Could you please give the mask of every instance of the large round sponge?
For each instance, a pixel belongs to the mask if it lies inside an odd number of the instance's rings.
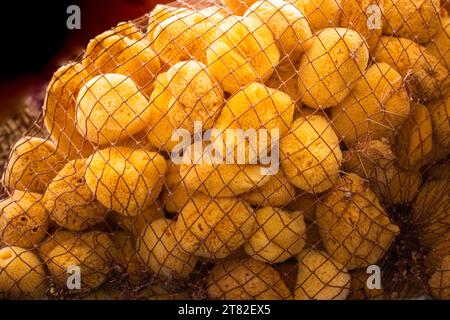
[[[100,222],[105,218],[107,211],[103,205],[95,199],[93,194],[87,185],[84,177],[86,169],[87,159],[77,159],[66,164],[49,185],[43,197],[43,202],[50,215],[50,218],[60,226],[67,229],[75,231],[81,231]]]
[[[311,193],[318,193],[323,192],[332,187],[338,176],[342,157],[342,153],[339,147],[339,140],[327,120],[321,116],[313,115],[299,118],[292,123],[290,133],[284,136],[280,142],[280,150],[281,164],[284,171],[292,184],[305,191]]]
[[[296,211],[292,212],[277,208],[269,207],[264,207],[255,211],[255,214],[258,227],[255,232],[243,246],[247,254],[255,259],[268,263],[281,263],[298,254],[302,250],[305,245],[304,237],[306,228],[302,211]]]
[[[0,249],[0,296],[5,295],[5,298],[12,299],[43,299],[47,288],[46,273],[42,263],[38,257],[31,251],[18,247],[12,246],[8,246]]]
[[[99,75],[88,81],[81,89],[77,98],[77,107],[76,111],[77,121],[77,128],[87,139],[96,144],[112,144],[125,139],[145,129],[149,118],[149,113],[148,102],[144,95],[140,92],[133,80],[124,75],[111,73]]]
[[[188,253],[203,257],[216,259],[220,258],[224,258],[237,249],[252,235],[256,223],[252,208],[245,202],[237,198],[211,198],[200,193],[193,196],[181,211],[177,219],[175,231],[181,247]]]
[[[42,195],[35,193],[15,191],[11,197],[0,202],[0,238],[3,243],[14,246],[18,246],[26,248],[31,248],[40,243],[46,236],[49,223],[48,212],[45,208],[42,202]]]
[[[87,168],[85,174],[86,184],[94,195],[97,200],[107,208],[127,216],[136,216],[157,199],[162,189],[164,176],[166,171],[166,162],[164,158],[157,153],[148,151],[143,149],[134,149],[123,147],[102,149],[93,154],[87,161]]]
[[[208,298],[212,299],[229,300],[283,300],[292,298],[288,288],[282,279],[277,270],[270,266],[254,259],[248,258],[249,259],[227,261],[216,265],[212,270],[208,278],[207,290]]]

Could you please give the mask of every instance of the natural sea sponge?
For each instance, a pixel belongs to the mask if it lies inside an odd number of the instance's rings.
[[[257,130],[264,129],[268,130],[267,134],[268,142],[266,146],[270,151],[270,141],[276,138],[271,136],[272,129],[278,129],[279,138],[288,132],[293,119],[295,104],[291,97],[285,93],[275,89],[269,88],[262,84],[254,82],[245,87],[234,95],[227,101],[213,126],[222,132],[224,141],[227,141],[227,129],[241,129],[245,131],[252,129]],[[240,141],[234,141],[237,148]],[[262,150],[254,150],[259,154]],[[246,149],[251,148],[250,144]]]
[[[448,71],[431,53],[427,52],[426,48],[408,39],[383,36],[376,50],[373,55],[376,62],[384,62],[395,68],[401,75],[406,83],[409,94],[412,99],[417,100],[421,99],[430,100],[440,97],[448,86]]]
[[[0,237],[2,242],[9,245],[18,246],[25,248],[32,248],[40,243],[46,236],[49,223],[48,212],[42,202],[42,195],[36,193],[15,191],[11,197],[0,201]]]
[[[440,26],[438,31],[435,35],[433,39],[426,45],[427,50],[438,59],[441,64],[445,66],[450,71],[450,17],[441,17],[440,22]]]
[[[371,52],[375,51],[382,33],[382,9],[383,7],[382,0],[342,0],[342,12],[340,26],[356,30],[366,41]]]
[[[72,244],[76,242],[79,237],[79,233],[67,230],[61,229],[50,235],[40,244],[38,248],[39,254],[43,261],[47,261],[49,257],[49,253],[56,247],[60,245],[65,242],[67,246],[67,244]],[[66,241],[71,241],[69,242]]]
[[[429,42],[440,27],[439,16],[440,18],[440,0],[383,0],[383,17],[384,21],[383,26],[383,33],[386,34],[409,39],[419,43],[425,43]]]
[[[327,27],[337,27],[339,23],[341,16],[342,12],[341,5],[341,0],[290,0],[306,17],[313,30],[317,31]]]
[[[165,178],[165,187],[161,195],[161,201],[165,209],[169,212],[179,212],[186,204],[189,200],[193,193],[192,191],[188,189],[187,185],[185,182],[185,177],[180,175],[180,165],[177,165],[170,160],[167,160],[167,167],[168,167]]]
[[[160,68],[160,63],[158,58],[154,51],[150,48],[147,41],[124,36],[127,32],[125,28],[119,26],[116,30],[107,31],[99,35],[90,41],[83,57],[82,64],[91,76],[110,73],[120,74],[129,77],[139,88],[143,93],[148,95],[151,89],[154,79]]]
[[[87,185],[84,176],[86,168],[87,159],[77,159],[66,164],[59,172],[49,185],[43,197],[43,203],[50,215],[51,220],[60,226],[67,229],[75,231],[81,231],[87,228],[103,221],[107,213],[106,208],[94,198],[94,195]]]
[[[433,166],[428,170],[427,169],[426,173],[429,179],[435,180],[446,179],[450,179],[450,160],[447,160]]]
[[[203,63],[193,60],[180,62],[172,66],[167,72],[167,80],[169,92],[173,95],[168,107],[166,116],[172,125],[176,128],[183,128],[187,129],[194,134],[194,122],[197,121],[201,122],[203,130],[211,128],[221,109],[224,99],[222,89]]]
[[[183,158],[183,162],[180,167],[180,174],[187,189],[194,191],[199,191],[211,197],[234,197],[247,192],[255,188],[265,185],[270,180],[270,175],[266,175],[264,171],[264,167],[259,165],[242,165],[234,163],[222,163],[216,164],[206,161],[197,154],[196,155],[195,146],[188,150]],[[193,149],[195,150],[191,153],[188,152]],[[207,155],[202,155],[207,159]]]
[[[350,173],[341,178],[335,189],[326,196],[317,204],[316,213],[316,221],[325,246],[328,252],[333,259],[340,262],[349,270],[365,267],[377,263],[382,257],[400,230],[398,226],[394,224],[384,210],[375,194],[369,187],[368,183],[355,174]]]
[[[431,153],[433,146],[432,129],[432,119],[429,111],[423,104],[411,103],[411,114],[403,125],[399,130],[396,136],[395,148],[397,156],[397,161],[400,166],[405,169],[414,169],[419,168],[425,164],[426,157]]]
[[[339,147],[339,140],[327,120],[321,116],[313,115],[299,118],[292,123],[290,133],[284,136],[280,141],[280,155],[282,168],[292,184],[305,191],[311,193],[318,193],[323,192],[332,187],[339,174],[340,164],[342,160],[342,153]]]
[[[167,76],[167,71],[163,73],[159,74],[155,81],[154,89],[150,97],[150,103],[149,107],[150,113],[148,125],[149,126],[148,137],[149,142],[156,148],[170,152],[180,142],[177,140],[172,140],[172,134],[177,127],[175,123],[172,123],[169,117],[167,116],[169,111],[169,105],[174,97],[169,90],[169,84]]]
[[[348,95],[353,84],[364,72],[367,66],[369,58],[369,52],[365,41],[360,34],[353,30],[344,28],[326,28],[319,32],[313,40],[311,45],[302,58],[299,70],[299,85],[301,101],[309,107],[315,109],[323,109],[335,106],[343,100]]]
[[[88,79],[88,73],[81,64],[70,63],[59,68],[54,74],[47,88],[46,96],[43,105],[43,110],[44,124],[59,152],[71,159],[88,156],[93,152],[93,144],[83,136],[76,128],[76,101],[78,92]]]
[[[429,250],[425,260],[425,265],[430,272],[434,272],[438,269],[440,264],[443,257],[450,255],[450,229],[444,233],[439,234],[439,238],[429,249],[428,247],[425,249]]]
[[[125,139],[145,129],[149,118],[149,113],[148,102],[144,95],[140,93],[135,83],[131,79],[124,75],[118,74],[103,74],[95,77],[88,81],[81,89],[78,95],[76,112],[77,120],[77,128],[87,139],[96,144],[112,144]]]
[[[281,0],[261,0],[256,2],[245,12],[244,16],[259,19],[267,25],[273,34],[278,48],[282,56],[287,56],[294,58],[303,53],[309,46],[308,40],[313,36],[308,22],[301,11],[294,5],[288,2]]]
[[[403,81],[401,76],[396,70],[385,63],[377,63],[369,67],[363,76],[356,81],[349,95],[340,103],[335,107],[331,108],[331,116],[338,135],[342,136],[347,145],[350,146],[356,142],[371,139],[379,139],[383,137],[393,137],[398,129],[406,120],[410,112],[410,104],[408,95],[403,85]]]
[[[450,93],[445,98],[433,101],[427,104],[427,107],[430,112],[433,124],[433,133],[436,140],[438,144],[450,150]]]
[[[437,241],[442,238],[443,234],[448,230],[448,226],[450,222],[450,215],[448,211],[450,204],[449,193],[450,195],[450,187],[447,180],[435,180],[427,181],[421,188],[414,201],[412,209],[412,220],[418,227],[420,231],[421,229],[420,236],[422,244],[426,247],[430,247]]]
[[[438,270],[433,273],[430,278],[428,283],[430,288],[432,297],[436,299],[450,300],[450,255],[446,255],[448,256],[443,257],[440,264]]]
[[[237,16],[241,16],[247,11],[249,7],[257,1],[258,0],[223,0],[222,2],[233,14]]]
[[[154,34],[157,29],[159,29],[158,24],[176,15],[181,14],[185,14],[192,11],[186,8],[173,7],[169,5],[161,4],[157,4],[154,8],[150,13],[147,28],[147,37],[152,47],[154,43]]]
[[[246,17],[231,16],[223,20],[217,27],[215,39],[207,49],[207,65],[212,74],[219,82],[225,91],[231,93],[235,93],[242,87],[252,82],[257,81],[263,82],[269,78],[280,59],[280,53],[277,47],[271,31],[264,23],[257,19]]]
[[[304,235],[306,230],[302,211],[295,211],[293,212],[281,209],[270,207],[264,207],[255,211],[257,224],[257,228],[254,233],[244,245],[244,249],[249,256],[255,259],[268,263],[281,263],[298,254],[302,250],[305,245]]]
[[[193,59],[206,63],[207,60],[206,55],[207,47],[214,39],[217,27],[215,23],[206,16],[199,12],[189,10],[179,13],[177,13],[166,19],[158,23],[155,27],[149,39],[161,59],[168,64],[173,65],[181,61]]]
[[[351,276],[343,265],[330,257],[324,252],[310,249],[306,249],[298,255],[298,268],[297,283],[295,291],[295,300],[344,300],[348,297],[351,280]]]
[[[45,295],[47,287],[46,273],[40,259],[31,251],[19,247],[11,246],[0,248],[0,296],[4,295],[6,299],[43,299]]]
[[[8,160],[7,165],[4,171],[3,183],[9,190],[20,190],[38,193],[43,193],[50,182],[56,175],[59,170],[65,165],[65,161],[62,155],[56,150],[56,146],[51,141],[40,138],[27,136],[16,142],[11,151]]]
[[[80,267],[81,280],[81,290],[88,290],[97,288],[106,281],[112,261],[111,250],[114,246],[113,242],[107,234],[100,232],[94,231],[92,232],[78,234],[74,233],[74,237],[61,242],[54,247],[48,254],[46,261],[47,266],[56,284],[61,287],[66,287],[68,278],[71,275],[67,272],[69,267],[76,266]]]
[[[290,183],[288,177],[284,173],[282,169],[279,169],[277,173],[269,177],[269,181],[265,184],[250,191],[241,195],[241,198],[245,200],[253,206],[264,206],[281,207],[293,201],[295,198],[296,191],[294,186]]]
[[[237,198],[214,198],[201,194],[195,194],[189,201],[181,211],[177,219],[175,230],[175,234],[183,250],[191,254],[202,257],[219,259],[224,258],[237,249],[251,236],[254,230],[256,223],[252,208],[245,202]]]
[[[232,300],[284,300],[292,298],[288,288],[282,279],[277,270],[270,266],[254,259],[248,258],[248,259],[228,261],[221,263],[215,265],[208,278],[207,293],[209,299]]]
[[[135,149],[123,147],[101,149],[90,157],[87,162],[87,168],[85,174],[86,184],[93,193],[98,201],[106,207],[126,216],[136,216],[153,203],[158,197],[162,189],[164,176],[167,168],[165,159],[157,153],[148,151],[143,149]]]
[[[175,233],[175,222],[168,219],[156,219],[144,229],[137,242],[137,252],[144,263],[158,276],[165,278],[170,278],[181,279],[189,277],[196,265],[197,259],[189,253],[185,252],[180,246],[180,242]]]

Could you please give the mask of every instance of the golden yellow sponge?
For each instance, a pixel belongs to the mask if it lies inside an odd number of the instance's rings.
[[[42,202],[42,195],[36,193],[15,191],[11,197],[0,201],[0,238],[3,243],[13,246],[19,246],[25,248],[32,248],[40,243],[46,236],[49,223],[49,214]]]
[[[212,164],[205,161],[192,164],[186,163],[182,163],[180,169],[180,173],[188,190],[199,191],[211,197],[234,197],[247,192],[253,189],[264,185],[268,183],[270,176],[263,172],[263,166],[257,165],[245,165],[221,163],[219,164]]]
[[[308,21],[314,31],[317,31],[327,27],[337,27],[341,18],[342,11],[341,6],[341,0],[288,0],[291,2],[304,14]]]
[[[448,196],[450,192],[450,187],[447,180],[434,180],[428,181],[423,185],[414,201],[412,211],[412,221],[421,229],[420,236],[422,244],[427,248],[432,246],[437,241],[442,238],[444,233],[448,230],[448,226],[450,219],[448,209],[450,205],[450,200]]]
[[[165,178],[165,187],[161,195],[161,201],[165,209],[169,212],[179,212],[186,204],[189,200],[193,193],[193,191],[189,190],[185,181],[185,177],[180,175],[180,165],[177,165],[170,160],[167,160],[167,170]]]
[[[262,84],[254,82],[245,87],[230,98],[223,107],[221,112],[213,127],[218,129],[222,132],[224,141],[227,139],[227,129],[241,129],[245,131],[251,129],[259,130],[262,129],[268,130],[267,135],[268,138],[266,147],[270,150],[270,138],[275,139],[271,134],[273,129],[278,129],[279,133],[279,137],[288,132],[293,119],[295,104],[291,97],[285,93],[275,89],[269,88]],[[239,141],[235,140],[236,147],[238,147]],[[253,147],[249,145],[246,149]],[[259,155],[260,150],[257,150]]]
[[[368,266],[377,263],[382,257],[400,230],[398,226],[394,224],[384,210],[374,192],[370,189],[367,181],[352,173],[351,173],[341,178],[335,188],[317,204],[316,213],[316,222],[319,227],[320,233],[327,251],[333,259],[340,262],[349,270]]]
[[[371,52],[375,51],[382,33],[382,9],[383,7],[382,0],[341,0],[342,12],[340,26],[356,30],[358,32],[363,36],[366,41]]]
[[[175,233],[182,249],[191,254],[202,257],[218,259],[224,258],[237,249],[252,235],[256,223],[252,208],[245,202],[237,198],[213,198],[199,193],[194,195],[184,207],[178,216],[175,229]]]
[[[380,289],[374,288],[369,288],[367,285],[367,281],[372,274],[368,273],[366,268],[354,270],[351,274],[351,283],[349,300],[385,300],[385,293],[382,287]]]
[[[78,95],[76,112],[77,120],[77,128],[85,137],[94,143],[99,144],[112,144],[138,133],[146,128],[149,117],[149,107],[148,102],[144,95],[140,93],[136,85],[131,79],[124,75],[118,74],[103,74],[95,77],[88,81],[81,89]]]
[[[80,274],[81,290],[90,290],[99,287],[107,278],[112,261],[111,248],[115,247],[109,236],[105,233],[95,231],[81,234],[74,233],[73,237],[59,243],[49,252],[46,261],[47,266],[56,284],[61,287],[66,287],[70,276],[67,269],[73,266],[78,266],[80,269]]]
[[[405,122],[410,112],[410,106],[408,94],[404,87],[401,75],[393,68],[385,63],[377,63],[369,67],[363,76],[356,81],[349,95],[340,103],[335,107],[331,108],[331,116],[333,120],[333,124],[338,134],[342,136],[347,145],[350,146],[356,142],[371,139],[379,139],[383,137],[389,138],[394,136],[399,127]]]
[[[137,252],[144,263],[158,276],[165,278],[175,278],[177,279],[188,278],[194,269],[197,261],[197,258],[182,249],[180,245],[180,240],[176,237],[175,228],[175,222],[168,219],[157,219],[147,226],[143,231],[137,242]]]
[[[172,123],[168,116],[169,110],[169,105],[174,97],[169,90],[169,84],[167,76],[167,71],[163,73],[159,74],[155,81],[154,89],[150,97],[150,103],[149,107],[150,113],[148,125],[149,126],[148,137],[149,142],[156,148],[170,152],[180,142],[177,140],[172,140],[172,134],[177,127],[175,123]]]
[[[434,136],[438,144],[450,150],[450,93],[443,99],[439,99],[431,102],[426,105],[431,114],[433,125],[433,130]]]
[[[378,62],[384,62],[395,68],[405,79],[409,94],[412,99],[417,100],[423,99],[430,100],[440,97],[449,84],[448,71],[438,60],[435,56],[428,52],[426,48],[408,39],[383,36],[373,55],[374,59]]]
[[[61,229],[50,235],[40,244],[38,249],[40,257],[45,261],[47,261],[50,253],[56,246],[60,245],[64,242],[68,243],[67,241],[71,241],[72,245],[79,238],[79,234],[75,232],[67,230]]]
[[[433,132],[431,116],[429,111],[423,104],[411,103],[411,114],[397,133],[395,146],[397,157],[398,157],[397,161],[400,166],[405,169],[414,169],[419,168],[425,164],[426,158],[431,152],[433,147],[432,134]]]
[[[309,46],[308,40],[313,36],[308,22],[301,11],[294,5],[288,2],[281,0],[261,0],[256,2],[245,12],[244,16],[259,19],[268,26],[272,32],[279,50],[282,56],[288,56],[292,58],[297,57],[305,51]]]
[[[19,247],[11,246],[0,248],[0,296],[4,296],[8,299],[43,299],[45,295],[47,287],[46,273],[42,263],[38,257],[31,251]]]
[[[148,95],[151,91],[154,79],[160,68],[160,63],[158,58],[154,51],[150,48],[147,41],[123,36],[127,30],[119,27],[114,30],[107,31],[99,35],[90,41],[83,56],[82,65],[89,72],[90,76],[111,73],[121,74],[131,78],[131,79],[139,88],[144,94]]]
[[[88,160],[85,175],[86,183],[89,188],[94,194],[97,200],[106,207],[126,216],[136,216],[157,199],[162,189],[163,180],[166,170],[166,162],[164,158],[157,153],[148,151],[143,149],[135,149],[123,147],[102,149],[93,154]]]
[[[443,257],[440,264],[438,270],[433,273],[430,278],[428,283],[430,288],[432,297],[436,299],[449,300],[450,298],[450,255],[446,255],[448,256]]]
[[[351,277],[344,266],[330,257],[324,252],[310,249],[306,249],[298,255],[298,269],[297,282],[295,290],[295,300],[344,300],[348,297],[351,280]]]
[[[208,278],[207,289],[208,299],[232,300],[283,300],[292,298],[291,293],[277,270],[270,266],[254,259],[248,258],[241,260],[234,260],[216,264],[212,270]]]
[[[56,147],[51,141],[40,138],[27,136],[16,142],[10,153],[3,177],[3,183],[9,190],[20,190],[38,193],[43,193],[50,182],[56,175],[59,170],[65,165],[65,161],[63,157],[56,149]]]
[[[354,81],[358,79],[364,72],[367,66],[369,58],[369,52],[365,41],[360,34],[353,30],[344,28],[326,28],[319,32],[312,41],[311,47],[306,52],[302,58],[299,70],[299,87],[302,102],[311,108],[318,109],[322,109],[334,106],[343,101],[349,93]]]
[[[440,17],[440,25],[438,31],[435,35],[433,39],[426,45],[427,50],[438,59],[441,64],[445,66],[450,71],[450,17]]]
[[[43,197],[43,202],[50,215],[51,220],[60,226],[67,229],[75,231],[82,231],[104,220],[107,213],[106,208],[94,198],[94,195],[87,185],[84,177],[86,169],[87,159],[77,159],[66,164],[59,172],[49,185]]]
[[[262,186],[254,189],[248,192],[241,195],[241,198],[245,200],[254,206],[266,206],[281,207],[293,201],[295,198],[296,191],[294,186],[290,183],[288,177],[284,173],[282,169],[279,169],[275,175],[270,176],[268,182]]]
[[[143,33],[133,22],[129,21],[122,21],[124,22],[119,22],[113,29],[114,31],[124,37],[126,37],[132,40],[138,41],[144,38],[145,37]]]
[[[161,59],[168,64],[173,65],[181,61],[193,59],[206,63],[206,52],[209,45],[214,39],[216,28],[215,21],[211,20],[205,15],[200,12],[188,10],[187,11],[176,13],[156,25],[149,39]]]
[[[76,128],[76,101],[79,91],[88,79],[88,73],[81,64],[70,63],[59,68],[54,74],[47,88],[46,96],[43,105],[43,110],[44,124],[59,152],[71,159],[89,156],[93,151],[93,144],[83,136]]]
[[[425,43],[429,42],[440,27],[440,0],[383,0],[383,17],[384,21],[383,26],[383,33],[400,37],[407,38],[419,43]]]
[[[250,6],[256,2],[258,0],[223,0],[222,2],[234,15],[238,16],[242,16]]]
[[[264,207],[255,211],[257,224],[257,228],[254,233],[244,245],[244,249],[249,256],[255,259],[268,263],[281,263],[300,253],[305,245],[305,238],[304,240],[306,226],[303,218],[303,214],[300,210],[292,212],[277,208],[269,207]]]
[[[282,168],[293,185],[309,193],[318,193],[323,192],[332,187],[338,176],[342,157],[342,153],[339,147],[339,140],[327,120],[321,116],[313,115],[299,118],[292,123],[290,133],[284,136],[280,141],[280,155]]]
[[[167,117],[171,124],[177,128],[183,128],[188,129],[192,134],[194,131],[194,122],[197,121],[201,122],[203,130],[211,128],[220,111],[224,100],[222,88],[208,70],[208,69],[203,63],[193,60],[180,62],[172,66],[167,72],[167,78],[168,88],[172,95],[172,99],[169,103]]]
[[[154,33],[158,27],[159,29],[158,24],[176,15],[181,14],[185,14],[192,11],[186,8],[174,7],[169,5],[161,4],[157,4],[154,8],[149,14],[149,18],[147,28],[147,38],[153,47],[154,41]]]
[[[232,16],[223,20],[217,27],[215,39],[207,49],[207,65],[213,75],[219,82],[226,92],[233,93],[237,92],[242,87],[252,82],[257,81],[263,82],[269,78],[280,59],[280,54],[270,29],[264,24],[260,20],[248,17],[242,17]]]

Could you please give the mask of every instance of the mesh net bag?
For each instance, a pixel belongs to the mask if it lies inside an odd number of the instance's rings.
[[[277,0],[216,2],[201,0],[158,5],[148,14],[133,21],[124,22],[90,40],[82,56],[56,70],[49,84],[42,114],[26,135],[7,145],[10,151],[3,173],[4,196],[0,204],[0,296],[6,299],[385,299],[426,297],[450,298],[449,187],[450,107],[448,79],[449,57],[449,19],[440,0]]]

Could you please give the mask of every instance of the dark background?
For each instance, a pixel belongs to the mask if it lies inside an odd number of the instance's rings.
[[[55,69],[69,60],[79,56],[90,39],[120,22],[136,18],[148,12],[158,3],[170,2],[166,0],[86,0],[28,1],[13,0],[0,2],[0,9],[1,14],[0,23],[0,126],[2,121],[20,110],[26,105],[30,105],[35,108],[39,108],[45,91],[45,87]],[[78,5],[81,10],[81,30],[67,30],[66,22],[69,16],[66,12],[69,5]]]

